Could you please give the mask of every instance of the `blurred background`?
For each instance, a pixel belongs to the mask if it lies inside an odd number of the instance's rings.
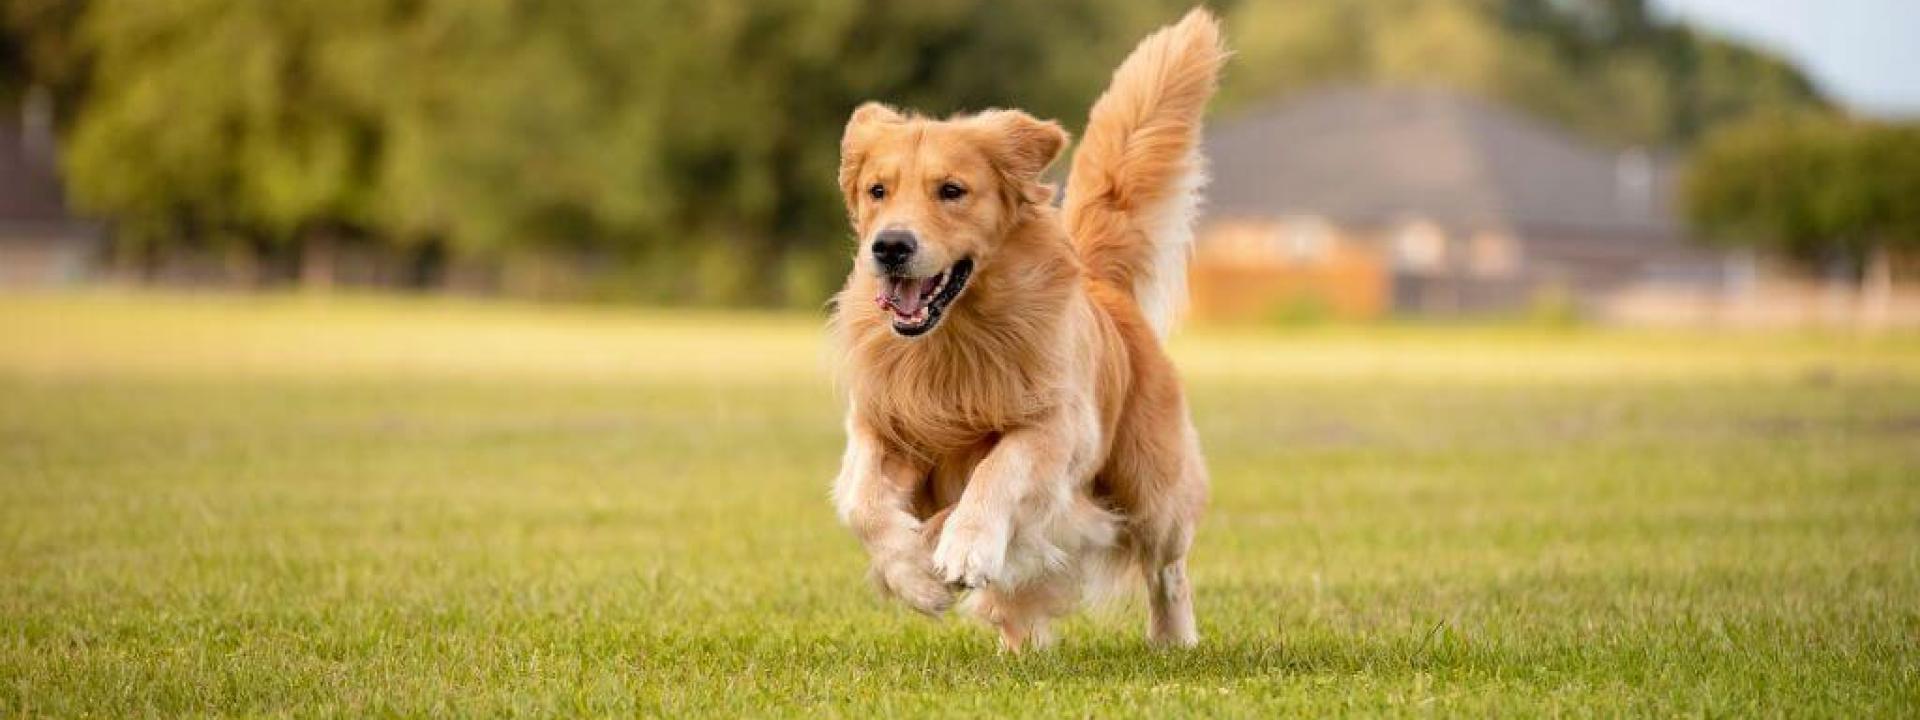
[[[1112,67],[1144,32],[1183,11],[1186,0],[864,2],[588,0],[552,4],[506,0],[6,0],[0,44],[0,288],[117,284],[202,288],[358,288],[667,304],[819,308],[845,273],[851,246],[833,179],[840,126],[855,103],[874,97],[936,113],[1015,105],[1077,128]],[[1194,273],[1195,313],[1202,321],[1294,323],[1412,317],[1481,317],[1636,324],[1920,326],[1920,295],[1908,288],[1920,239],[1920,10],[1902,0],[1807,3],[1708,0],[1241,0],[1221,3],[1236,51],[1207,141],[1216,176]]]

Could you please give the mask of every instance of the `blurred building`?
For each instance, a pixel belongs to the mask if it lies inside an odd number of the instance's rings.
[[[1741,260],[1689,243],[1671,205],[1676,163],[1660,154],[1637,150],[1615,152],[1593,147],[1562,130],[1470,96],[1438,89],[1344,88],[1319,91],[1248,111],[1214,125],[1205,144],[1213,178],[1194,263],[1194,312],[1212,319],[1260,319],[1290,312],[1312,312],[1345,319],[1368,319],[1386,314],[1447,315],[1511,313],[1546,304],[1604,313],[1616,298],[1657,288],[1694,296],[1722,294],[1749,271]]]
[[[58,176],[55,141],[50,107],[43,95],[30,94],[19,119],[0,119],[0,288],[42,286],[72,283],[84,279],[103,243],[100,226],[74,218],[68,211],[65,195]]]

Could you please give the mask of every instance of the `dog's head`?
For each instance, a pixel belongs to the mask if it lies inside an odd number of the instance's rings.
[[[884,316],[897,334],[913,338],[933,330],[965,290],[971,277],[992,262],[995,251],[1019,219],[1025,205],[1048,203],[1052,192],[1038,181],[1041,174],[1058,156],[1069,138],[1057,123],[1039,120],[1019,111],[997,110],[940,121],[904,115],[879,103],[868,103],[854,111],[843,136],[839,180],[859,244],[856,272],[872,279]]]

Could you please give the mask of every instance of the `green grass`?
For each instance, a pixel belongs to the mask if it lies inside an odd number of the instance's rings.
[[[996,654],[988,631],[961,621],[930,622],[878,599],[863,581],[863,558],[826,503],[841,438],[816,318],[357,299],[138,296],[0,297],[0,716],[267,715],[1036,715],[1040,716],[1523,715],[1912,716],[1920,711],[1920,340],[1426,329],[1187,332],[1176,344],[1215,477],[1215,500],[1192,559],[1204,643],[1190,652],[1153,653],[1140,643],[1140,609],[1123,605],[1071,621],[1057,649],[1017,658]]]

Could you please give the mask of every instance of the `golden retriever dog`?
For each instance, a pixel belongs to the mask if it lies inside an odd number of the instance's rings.
[[[839,179],[858,241],[855,262],[831,320],[848,405],[844,462],[833,489],[836,511],[867,549],[877,585],[922,612],[940,614],[965,592],[967,608],[997,629],[1004,647],[1014,651],[1050,642],[1050,622],[1075,609],[1102,579],[1138,570],[1149,594],[1148,641],[1162,646],[1191,646],[1197,635],[1185,560],[1207,496],[1207,474],[1180,386],[1161,344],[1185,298],[1185,267],[1204,167],[1198,152],[1200,121],[1225,56],[1216,17],[1198,8],[1176,24],[1152,34],[1122,63],[1093,109],[1059,209],[1040,177],[1070,140],[1058,124],[1007,109],[933,120],[870,102],[855,110],[844,132]]]

